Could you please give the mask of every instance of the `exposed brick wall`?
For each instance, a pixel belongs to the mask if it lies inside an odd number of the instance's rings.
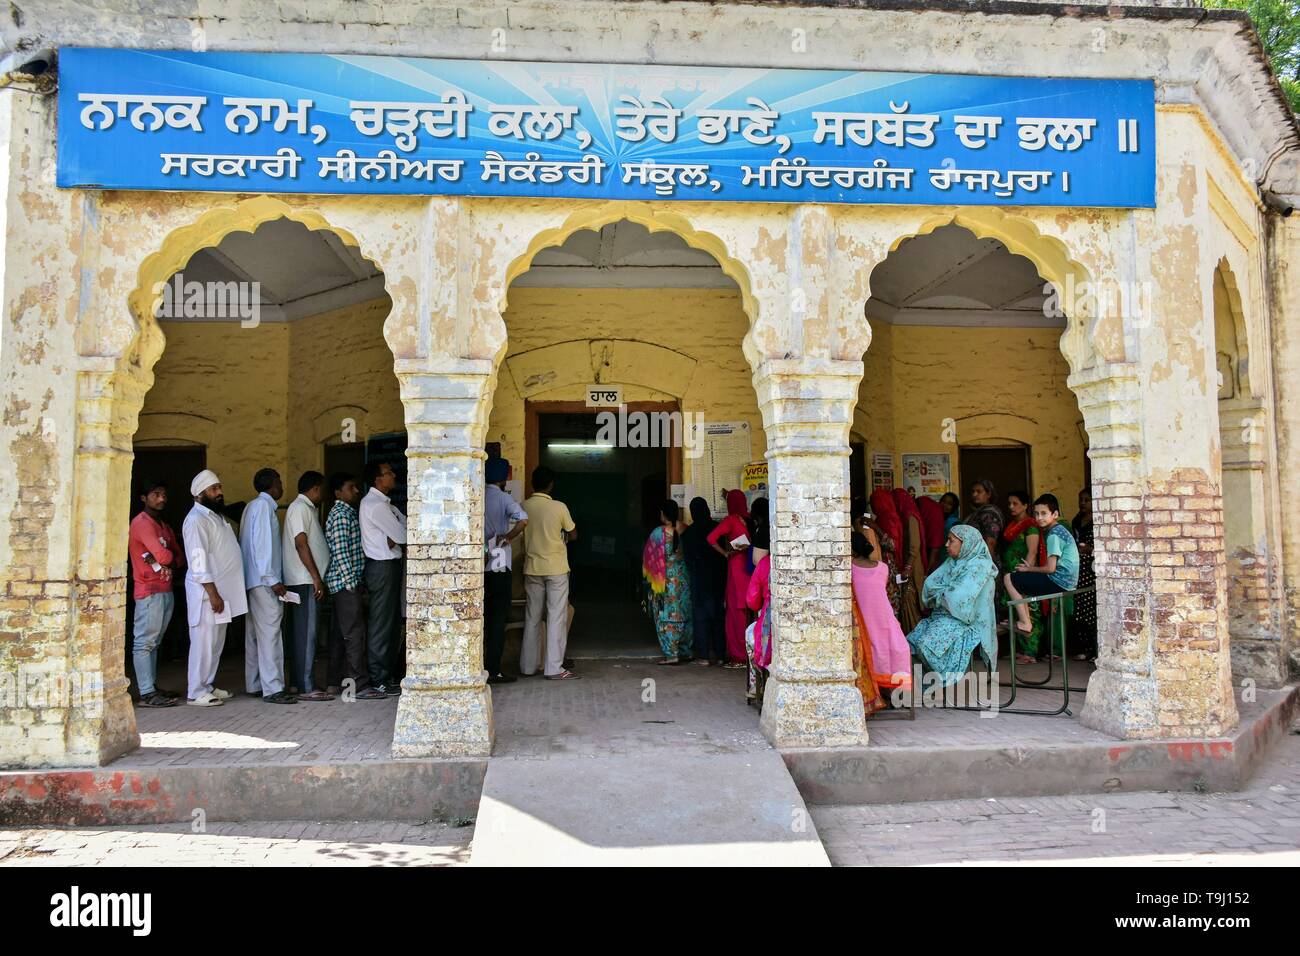
[[[1110,652],[1139,667],[1150,655],[1158,689],[1156,718],[1160,736],[1196,736],[1219,733],[1232,725],[1231,688],[1224,652],[1226,639],[1224,607],[1226,596],[1221,499],[1217,486],[1196,469],[1179,470],[1168,480],[1151,480],[1143,486],[1121,482],[1098,482],[1094,489],[1097,585],[1113,597],[1099,602],[1099,636]]]

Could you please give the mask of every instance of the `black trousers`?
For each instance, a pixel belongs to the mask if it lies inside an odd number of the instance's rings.
[[[328,680],[330,686],[341,687],[343,678],[351,678],[355,683],[355,691],[361,691],[371,686],[367,666],[367,640],[364,611],[362,607],[361,592],[357,589],[346,589],[335,593],[331,597],[333,608],[330,641]]]
[[[510,572],[499,571],[484,573],[484,665],[490,678],[501,673],[502,660],[505,644],[505,634],[512,593],[512,576]]]
[[[364,580],[370,599],[367,639],[369,677],[372,685],[377,686],[395,683],[393,668],[394,651],[398,644],[397,629],[400,625],[398,589],[402,579],[402,563],[399,559],[387,560],[372,560],[367,558],[364,571]]]

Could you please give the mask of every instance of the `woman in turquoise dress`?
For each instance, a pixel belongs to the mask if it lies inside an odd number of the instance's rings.
[[[661,507],[661,525],[651,532],[643,550],[643,574],[649,587],[648,609],[655,623],[657,635],[664,656],[657,662],[662,665],[674,665],[691,660],[693,651],[692,602],[689,567],[681,538],[686,529],[684,522],[679,520],[679,505],[669,498]]]
[[[937,674],[943,687],[957,683],[967,671],[975,648],[981,649],[990,668],[996,667],[997,647],[994,595],[997,573],[980,530],[967,525],[954,525],[946,540],[947,560],[927,577],[922,592],[922,605],[932,612],[907,635],[907,640],[924,662],[928,670]]]

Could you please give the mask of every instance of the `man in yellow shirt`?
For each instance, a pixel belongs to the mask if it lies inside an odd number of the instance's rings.
[[[576,528],[567,506],[551,497],[556,477],[550,468],[540,465],[531,475],[534,494],[522,503],[529,520],[524,532],[526,615],[520,662],[520,674],[532,677],[537,671],[542,644],[539,630],[545,617],[545,653],[544,672],[547,679],[557,680],[579,679],[564,666],[568,611],[569,571],[567,544],[577,538]]]

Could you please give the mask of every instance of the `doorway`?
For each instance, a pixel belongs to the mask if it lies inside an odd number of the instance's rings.
[[[568,645],[569,656],[577,658],[650,657],[660,653],[653,625],[642,607],[641,555],[647,535],[659,522],[659,510],[674,481],[680,481],[680,447],[628,447],[599,441],[601,410],[570,402],[528,402],[526,479],[531,494],[531,474],[534,467],[544,464],[556,473],[555,497],[568,506],[579,535],[570,546],[570,598],[575,614]],[[634,403],[626,406],[627,412],[676,412],[677,403]]]
[[[1007,494],[1013,491],[1022,490],[1028,494],[1031,502],[1034,496],[1029,446],[1017,444],[1012,446],[963,446],[959,448],[959,496],[962,500],[964,509],[969,507],[969,487],[977,479],[986,479],[992,482],[997,493],[997,505],[1005,511],[1005,502]]]
[[[138,495],[140,482],[145,479],[161,482],[167,486],[168,497],[163,519],[176,535],[184,550],[184,543],[181,537],[184,519],[193,505],[189,490],[192,479],[207,467],[205,446],[200,445],[135,447],[131,478],[130,515],[132,519],[142,510]],[[173,587],[175,604],[172,618],[159,646],[159,662],[186,659],[188,654],[187,616],[184,586]],[[126,662],[131,663],[134,631],[134,587],[131,575],[131,562],[126,561]],[[138,682],[132,681],[132,690],[138,689]]]

